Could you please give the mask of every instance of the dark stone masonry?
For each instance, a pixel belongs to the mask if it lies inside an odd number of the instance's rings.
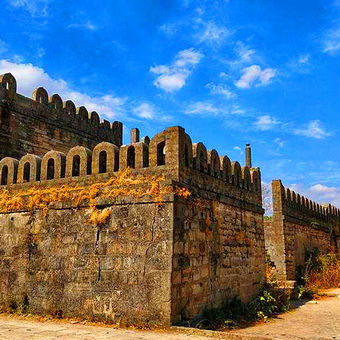
[[[282,280],[293,280],[297,265],[303,264],[303,248],[316,247],[323,251],[339,242],[339,210],[333,207],[323,208],[295,195],[289,196],[278,181],[273,183],[274,213],[272,223],[264,223],[261,192],[261,169],[251,166],[251,153],[248,145],[246,165],[242,167],[237,161],[231,162],[227,156],[219,156],[216,150],[207,150],[202,143],[193,144],[189,135],[180,127],[170,127],[152,137],[140,138],[139,129],[132,129],[130,145],[122,145],[122,123],[101,121],[94,111],[90,115],[84,107],[76,109],[72,101],[63,102],[57,94],[49,97],[43,87],[34,91],[32,100],[16,94],[16,81],[11,74],[0,75],[0,191],[0,197],[6,192],[13,194],[68,185],[86,186],[107,181],[121,171],[130,167],[132,176],[162,176],[161,186],[186,189],[191,194],[189,198],[178,197],[172,191],[162,196],[161,202],[155,202],[152,196],[135,197],[121,195],[114,200],[97,201],[96,209],[109,209],[109,216],[102,225],[94,224],[89,218],[93,208],[88,204],[78,205],[71,201],[49,203],[48,211],[27,209],[0,212],[0,311],[25,302],[31,313],[86,317],[91,319],[134,324],[146,323],[165,326],[196,317],[207,307],[218,307],[228,298],[239,297],[246,302],[256,295],[264,281],[265,246],[268,250]]]

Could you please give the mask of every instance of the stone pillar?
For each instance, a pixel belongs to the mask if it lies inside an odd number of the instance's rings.
[[[135,128],[131,130],[131,144],[136,143],[138,143],[140,140],[140,133],[138,128]]]
[[[246,166],[250,168],[252,167],[251,154],[251,149],[250,144],[246,144]]]

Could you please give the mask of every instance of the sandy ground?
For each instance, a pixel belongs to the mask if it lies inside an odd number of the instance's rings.
[[[256,340],[273,339],[282,340],[293,339],[291,340],[302,339],[310,340],[333,339],[340,340],[340,289],[328,291],[329,296],[316,301],[310,301],[294,310],[264,324],[260,324],[240,330],[229,332],[220,332],[202,331],[191,329],[183,329],[175,327],[168,330],[146,331],[119,329],[115,329],[108,327],[86,325],[55,321],[42,322],[24,319],[13,316],[4,315],[0,315],[0,340],[22,340],[26,339],[49,340],[86,340],[119,339],[123,340],[138,339],[159,340],[172,339],[176,339],[180,340],[185,339],[210,339]]]
[[[276,319],[270,321],[264,324],[260,324],[237,331],[238,334],[260,335],[275,339],[306,339],[310,340],[319,339],[335,339],[340,340],[340,289],[326,290],[325,292],[328,296],[316,301],[310,301],[291,311],[281,315]]]

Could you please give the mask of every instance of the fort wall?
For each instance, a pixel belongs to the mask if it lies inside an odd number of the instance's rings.
[[[131,144],[119,146],[108,142],[99,143],[91,150],[82,146],[73,147],[66,153],[50,151],[41,157],[30,154],[18,159],[6,157],[0,161],[1,196],[10,195],[20,198],[6,210],[7,202],[0,201],[0,269],[2,286],[0,306],[8,307],[12,300],[27,296],[31,310],[41,314],[53,312],[112,321],[142,322],[165,325],[199,315],[205,307],[222,305],[224,299],[238,294],[245,302],[255,295],[264,278],[263,267],[265,254],[261,192],[261,177],[259,168],[241,167],[238,162],[231,162],[227,156],[220,157],[215,150],[207,151],[203,143],[193,144],[182,127],[170,127],[150,139],[146,137],[139,141],[139,132],[134,130]],[[43,208],[28,209],[24,203],[31,199],[33,189],[39,191],[70,186],[87,192],[90,185],[100,185],[118,176],[127,168],[131,168],[131,178],[145,176],[145,183],[157,191],[147,180],[147,176],[159,176],[161,182],[174,189],[157,201],[146,194],[134,197],[121,193],[113,200],[95,197],[95,209],[110,208],[110,217],[100,228],[88,219],[93,206],[86,201],[80,205],[70,202],[50,202],[46,213]],[[190,197],[177,196],[175,188],[181,188],[190,192]]]
[[[60,96],[56,94],[49,96],[46,90],[41,87],[33,91],[32,99],[27,98],[17,93],[16,92],[16,79],[9,73],[0,76],[0,158],[7,156],[19,158],[23,156],[27,153],[31,153],[40,156],[51,150],[66,152],[73,146],[81,145],[91,149],[100,142],[107,141],[119,146],[122,144],[122,124],[117,121],[111,123],[106,120],[100,120],[99,115],[95,112],[88,112],[86,108],[82,106],[77,108],[72,101],[68,100],[63,102]]]
[[[332,248],[339,252],[340,210],[330,205],[325,206],[318,204],[283,186],[280,180],[273,180],[272,185],[273,207],[273,215],[271,220],[266,220],[264,226],[266,248],[275,264],[277,277],[281,280],[295,280],[301,268],[305,263],[307,254],[315,249],[323,253],[327,252]]]

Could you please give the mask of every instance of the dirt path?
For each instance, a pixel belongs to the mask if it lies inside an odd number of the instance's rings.
[[[333,339],[340,340],[340,289],[328,293],[332,295],[321,300],[309,302],[290,312],[282,315],[277,319],[269,322],[244,329],[231,332],[220,332],[202,331],[191,329],[183,329],[175,327],[165,331],[144,331],[120,329],[115,329],[107,327],[93,326],[52,321],[42,322],[27,320],[12,316],[0,316],[0,340],[24,340],[28,339],[41,340],[104,340],[111,339],[130,340],[137,339],[158,340],[177,339],[175,340],[194,339],[201,340],[210,338],[240,340],[262,340],[266,339],[289,340],[311,340],[318,339],[318,340]]]
[[[282,315],[277,319],[258,325],[237,331],[238,334],[248,335],[246,334],[266,336],[273,339],[282,340],[291,339],[289,340],[302,339],[310,340],[319,339],[335,339],[340,340],[340,289],[333,289],[325,292],[329,296],[316,301],[310,301],[296,309]]]

